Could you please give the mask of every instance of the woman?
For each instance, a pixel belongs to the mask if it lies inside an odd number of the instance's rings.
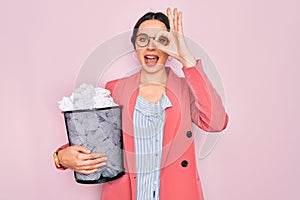
[[[213,132],[222,130],[226,127],[228,120],[221,99],[204,73],[200,60],[196,60],[187,47],[183,34],[182,25],[182,13],[175,8],[173,12],[168,7],[167,16],[162,13],[147,13],[139,19],[135,26],[131,40],[135,49],[142,67],[140,71],[134,75],[107,83],[106,88],[110,90],[116,103],[123,106],[122,116],[124,151],[124,159],[126,174],[119,179],[103,184],[102,191],[102,199],[108,200],[120,199],[124,200],[137,199],[160,199],[164,200],[175,199],[203,200],[203,195],[196,165],[192,127],[192,122],[204,130]],[[108,159],[103,153],[91,153],[86,147],[65,145],[56,152],[58,167],[71,169],[79,173],[88,174],[96,172],[99,168],[105,166]],[[180,78],[169,68],[164,65],[170,55],[182,64],[185,78]]]

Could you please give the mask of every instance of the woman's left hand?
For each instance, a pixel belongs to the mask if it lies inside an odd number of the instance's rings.
[[[183,66],[184,67],[191,67],[196,65],[196,60],[188,48],[183,34],[182,23],[182,11],[178,12],[177,8],[175,8],[172,16],[171,9],[167,7],[167,15],[169,20],[170,28],[170,32],[166,31],[160,31],[156,36],[157,39],[161,36],[168,38],[170,42],[169,44],[165,46],[156,41],[155,42],[157,48],[165,52],[179,61]]]

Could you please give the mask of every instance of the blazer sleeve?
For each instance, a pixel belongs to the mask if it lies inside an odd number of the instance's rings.
[[[69,147],[69,144],[67,144],[69,143],[65,144],[58,148],[56,151],[57,152],[65,148]],[[57,167],[56,165],[55,166],[57,169],[64,170],[68,168],[62,167]],[[54,164],[55,164],[55,163],[54,162]]]
[[[196,66],[187,68],[182,68],[183,71],[190,90],[190,97],[191,103],[190,101],[191,113],[192,121],[198,126],[205,131],[210,132],[217,132],[221,131],[226,128],[228,121],[228,116],[222,103],[222,100],[203,70],[201,60],[197,60]]]
[[[113,92],[116,85],[118,81],[119,80],[112,80],[114,81],[110,81],[105,84],[105,89],[109,90],[111,93],[111,97],[113,94]]]

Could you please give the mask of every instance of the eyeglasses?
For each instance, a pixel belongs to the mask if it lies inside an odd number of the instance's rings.
[[[136,45],[140,47],[144,47],[148,46],[149,43],[151,38],[154,40],[157,39],[156,41],[161,44],[165,46],[167,46],[170,42],[168,38],[164,36],[160,36],[159,38],[151,37],[144,33],[140,33],[142,34],[137,35],[135,41]]]

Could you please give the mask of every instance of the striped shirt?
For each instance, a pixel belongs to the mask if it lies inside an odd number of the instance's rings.
[[[160,177],[160,173],[162,153],[162,146],[164,129],[165,113],[165,109],[172,106],[170,101],[166,94],[163,95],[159,102],[154,104],[146,100],[139,96],[138,95],[137,99],[134,112],[134,143],[136,158],[136,174],[137,172],[136,181],[136,194],[137,200],[159,200]]]

